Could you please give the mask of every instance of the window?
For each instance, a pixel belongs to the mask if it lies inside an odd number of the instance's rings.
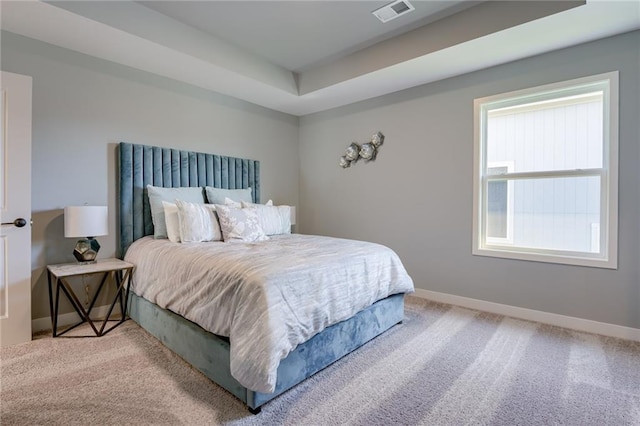
[[[492,243],[513,243],[513,186],[509,186],[506,180],[502,179],[496,179],[487,182],[487,240]],[[493,162],[488,164],[488,175],[498,175],[505,174],[513,170],[513,162]]]
[[[617,252],[618,110],[618,72],[604,74],[478,99],[474,103],[475,125],[473,254],[526,260],[611,268],[617,268]]]

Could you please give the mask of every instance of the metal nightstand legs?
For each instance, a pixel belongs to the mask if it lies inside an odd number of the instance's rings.
[[[66,333],[84,323],[88,322],[96,336],[103,336],[126,320],[127,305],[131,268],[124,268],[126,269],[114,270],[104,272],[100,283],[87,310],[86,311],[67,280],[67,277],[58,277],[49,271],[48,276],[51,316],[53,331],[53,337],[57,337]],[[98,330],[90,315],[92,310],[107,281],[114,282],[116,289],[116,293],[113,300],[110,305],[106,316]],[[59,333],[57,329],[58,324],[59,303],[61,290],[69,301],[81,319],[81,321]],[[120,319],[112,320],[110,318],[116,303],[119,303],[120,309],[122,316]],[[110,321],[118,321],[115,325],[105,330],[106,325]],[[52,296],[54,285],[55,287],[55,302]]]

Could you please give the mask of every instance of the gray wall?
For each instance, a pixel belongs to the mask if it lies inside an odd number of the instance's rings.
[[[418,288],[626,326],[640,328],[640,166],[640,127],[640,32],[631,33],[499,66],[344,107],[303,117],[300,121],[300,189],[299,228],[300,232],[369,240],[389,245],[398,252]],[[472,256],[473,102],[475,98],[613,70],[620,70],[620,94],[619,269],[612,270]],[[344,170],[338,167],[338,158],[351,141],[365,142],[378,129],[387,136],[375,163],[360,163]]]
[[[125,67],[3,32],[1,50],[1,69],[34,77],[32,186],[33,232],[32,267],[33,318],[49,316],[44,268],[48,264],[72,261],[73,241],[63,238],[63,206],[75,204],[109,204],[111,234],[101,238],[101,258],[115,255],[117,231],[115,227],[116,201],[115,148],[119,140],[259,159],[262,163],[262,198],[298,206],[298,231],[368,240],[387,244],[398,252],[419,288],[640,328],[640,120],[640,32],[636,32],[473,73],[318,114],[296,118]],[[617,69],[620,73],[620,141],[619,270],[608,270],[471,256],[472,158],[473,153],[472,104],[474,98]],[[378,129],[388,136],[375,163],[360,163],[344,171],[337,166],[337,159],[351,141],[365,142]]]
[[[63,236],[63,207],[69,205],[96,204],[109,206],[110,235],[98,238],[102,246],[99,257],[114,257],[116,250],[116,144],[121,141],[171,147],[261,160],[262,201],[272,198],[277,203],[298,205],[298,118],[273,111],[217,94],[9,33],[3,32],[1,42],[1,65],[3,70],[33,76],[32,205],[33,214],[32,261],[32,317],[37,318],[49,317],[45,265],[74,261],[71,253],[76,242]],[[71,311],[66,305],[62,312]]]

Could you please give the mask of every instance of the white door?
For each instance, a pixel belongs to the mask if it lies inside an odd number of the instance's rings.
[[[0,232],[0,346],[6,346],[31,340],[31,129],[32,107],[32,77],[5,72],[1,72],[0,88],[0,217],[2,224]]]

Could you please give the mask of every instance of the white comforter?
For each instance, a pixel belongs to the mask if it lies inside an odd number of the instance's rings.
[[[213,333],[229,337],[232,375],[244,386],[255,391],[269,393],[274,391],[278,365],[297,345],[306,341],[327,327],[348,318],[377,301],[392,294],[413,292],[413,283],[396,254],[386,246],[358,241],[296,234],[271,237],[268,241],[252,243],[230,243],[214,242],[178,244],[146,237],[134,242],[127,252],[125,260],[135,265],[132,286],[135,293],[158,305],[181,315]]]

